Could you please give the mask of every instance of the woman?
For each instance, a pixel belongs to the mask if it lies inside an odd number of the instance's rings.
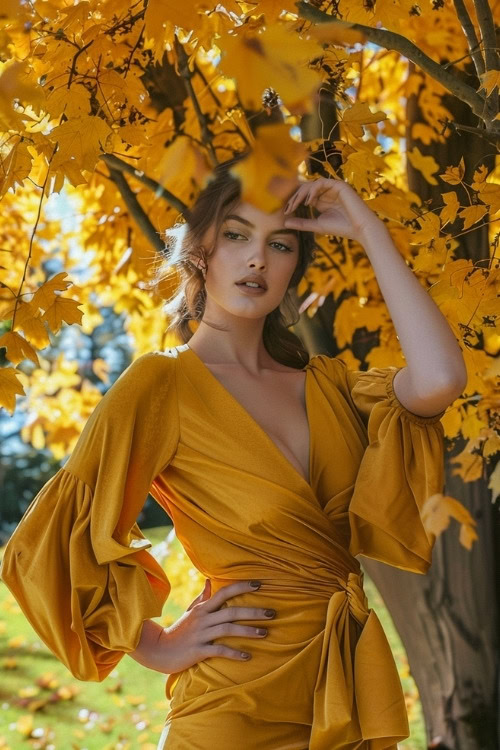
[[[6,548],[1,574],[41,638],[79,680],[103,680],[126,653],[147,667],[168,674],[167,697],[172,701],[158,750],[263,750],[341,750],[395,748],[409,733],[404,697],[395,664],[379,620],[364,596],[358,553],[422,574],[430,566],[433,541],[426,535],[419,513],[426,498],[443,488],[443,430],[439,419],[464,386],[463,358],[448,324],[396,250],[383,223],[344,181],[323,179],[297,183],[287,205],[271,215],[240,199],[239,183],[228,170],[241,156],[218,166],[189,215],[188,231],[173,244],[168,261],[180,274],[179,293],[165,306],[173,328],[186,343],[162,352],[144,353],[125,370],[92,413],[70,458],[34,499]],[[409,366],[349,370],[341,359],[318,354],[310,359],[283,314],[288,290],[298,284],[313,254],[313,231],[356,238],[365,247],[399,334]],[[159,616],[171,586],[135,522],[149,491],[172,518],[179,538],[194,565],[208,578],[205,590],[178,621],[165,629],[149,618]],[[309,219],[306,206],[314,207],[318,215]]]

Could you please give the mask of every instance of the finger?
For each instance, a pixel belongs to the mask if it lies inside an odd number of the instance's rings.
[[[205,612],[213,612],[218,610],[223,605],[224,605],[227,599],[245,593],[256,593],[257,590],[251,586],[249,581],[238,581],[237,583],[231,584],[220,589],[204,604],[204,608]]]
[[[231,659],[242,660],[248,660],[252,658],[251,654],[249,652],[239,651],[226,646],[222,644],[208,644],[202,648],[201,654],[206,658],[218,656]],[[249,654],[245,658],[244,654]]]
[[[314,232],[318,229],[316,220],[312,219],[301,218],[292,216],[290,217],[286,217],[283,222],[285,227],[306,231]]]
[[[196,604],[210,598],[211,594],[211,583],[209,579],[206,579],[205,585],[203,590],[191,603],[187,608],[186,611],[190,611],[193,607]]]
[[[298,204],[304,197],[307,194],[311,187],[311,182],[309,181],[301,185],[291,197],[285,206],[285,213],[293,211]]]

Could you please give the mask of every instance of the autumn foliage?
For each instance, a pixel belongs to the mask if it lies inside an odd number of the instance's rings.
[[[4,347],[5,365],[0,371],[0,405],[13,414],[17,395],[26,395],[36,416],[22,434],[27,441],[50,447],[59,458],[72,450],[82,425],[100,398],[100,392],[78,372],[78,363],[50,359],[50,334],[57,334],[63,324],[82,326],[89,332],[102,321],[99,305],[112,304],[116,312],[124,312],[136,354],[178,343],[166,335],[161,303],[175,290],[175,273],[154,293],[148,286],[163,249],[161,232],[181,219],[216,164],[247,148],[252,154],[237,167],[245,199],[271,212],[280,205],[269,184],[274,176],[313,178],[312,166],[319,165],[323,175],[347,180],[387,225],[397,247],[448,320],[462,348],[468,372],[468,386],[442,419],[447,438],[466,437],[466,448],[455,458],[456,472],[467,482],[481,477],[500,449],[500,372],[499,257],[500,167],[476,163],[467,182],[464,157],[443,165],[424,153],[426,145],[443,142],[458,125],[444,103],[445,93],[460,97],[478,116],[484,134],[495,153],[500,133],[498,55],[490,49],[498,3],[490,5],[491,16],[477,21],[471,1],[464,3],[472,24],[467,33],[452,1],[414,4],[342,0],[338,3],[275,0],[178,3],[174,0],[80,0],[3,0],[0,16],[0,347]],[[404,363],[397,337],[371,266],[361,246],[343,237],[317,236],[318,251],[298,290],[303,314],[312,318],[331,294],[337,305],[332,335],[348,367],[361,367],[351,348],[355,332],[362,327],[379,335],[367,358],[368,367]],[[461,236],[489,224],[489,243],[480,262],[454,256]],[[430,205],[408,188],[405,169],[408,163],[440,191],[440,200]],[[415,93],[425,120],[411,126],[422,147],[405,148],[407,117],[401,101]],[[480,41],[473,55],[481,85],[475,91],[461,77],[475,34]],[[451,506],[440,519],[438,506],[430,505],[435,530],[462,511]],[[326,131],[321,115],[325,97],[335,106],[337,122]],[[493,501],[500,496],[500,466],[489,477]],[[52,207],[60,196],[72,218],[70,226]],[[474,538],[470,517],[461,517],[465,545]],[[46,274],[46,261],[57,256],[62,272]],[[436,66],[444,45],[452,65]],[[83,262],[88,272],[84,283],[79,283],[78,267]],[[106,380],[106,364],[97,362],[96,371]]]

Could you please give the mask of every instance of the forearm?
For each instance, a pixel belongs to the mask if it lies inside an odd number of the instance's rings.
[[[165,648],[165,628],[158,623],[152,620],[145,620],[143,624],[141,635],[137,648],[133,651],[128,653],[129,656],[144,666],[156,671],[165,672],[162,665]]]
[[[388,230],[382,221],[366,231],[360,240],[373,267],[380,289],[388,308],[403,350],[412,382],[418,386],[424,384],[430,393],[454,384],[465,387],[467,374],[462,354],[455,336],[448,322],[428,293],[420,283],[395,246]]]

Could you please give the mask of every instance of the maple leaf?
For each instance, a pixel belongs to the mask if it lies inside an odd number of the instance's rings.
[[[486,72],[479,75],[481,82],[481,86],[476,90],[479,91],[483,89],[486,91],[486,96],[489,97],[495,87],[500,89],[500,69],[491,69]]]
[[[33,347],[21,336],[15,332],[5,332],[0,338],[0,347],[6,347],[6,358],[14,364],[17,364],[26,358],[31,359],[35,364],[39,365],[38,357]]]
[[[16,184],[21,185],[30,173],[33,158],[28,149],[28,145],[26,141],[21,141],[12,147],[7,156],[0,164],[0,173],[4,176],[0,183],[0,198],[9,188],[14,188]]]
[[[439,216],[442,226],[449,222],[454,223],[460,205],[455,191],[450,191],[442,194],[443,199],[445,206],[440,212]]]
[[[309,98],[321,81],[318,71],[306,67],[310,59],[321,55],[322,51],[321,46],[313,40],[300,39],[298,35],[292,34],[281,24],[277,24],[258,33],[254,33],[242,31],[237,35],[226,34],[216,42],[223,55],[218,66],[225,74],[237,80],[239,95],[244,106],[249,109],[260,110],[264,91],[270,87],[277,91],[281,100],[291,112],[306,112],[311,109],[312,103]]]
[[[463,156],[462,156],[459,164],[457,167],[449,166],[446,168],[445,172],[439,175],[442,180],[450,184],[460,185],[463,180],[465,173],[465,165]]]
[[[42,321],[46,321],[53,333],[57,333],[60,329],[63,321],[69,324],[76,323],[81,324],[83,312],[77,308],[81,304],[78,300],[68,299],[57,295],[51,305],[47,309],[41,319]]]
[[[347,127],[357,136],[362,137],[363,135],[363,130],[360,125],[364,124],[379,122],[387,118],[385,113],[381,111],[373,113],[370,109],[368,103],[359,101],[343,111],[342,118],[343,125]]]
[[[241,188],[242,200],[250,202],[264,210],[270,212],[277,210],[291,191],[296,185],[297,166],[306,155],[305,147],[289,138],[289,128],[285,125],[280,123],[273,125],[263,126],[257,129],[256,140],[252,152],[248,157],[231,168],[231,173],[238,177],[241,182]]]
[[[432,155],[424,156],[416,145],[412,150],[407,152],[408,159],[414,168],[420,171],[429,184],[436,185],[439,183],[433,175],[439,169],[439,165]]]
[[[77,169],[93,170],[101,154],[108,151],[113,132],[107,123],[101,117],[89,116],[75,117],[54,128],[50,134],[50,140],[58,145],[58,151],[54,163],[54,167],[69,160],[73,161]]]
[[[471,549],[472,541],[479,539],[474,529],[477,523],[468,510],[464,505],[454,498],[440,493],[437,493],[427,498],[422,508],[421,513],[422,522],[427,534],[437,537],[449,526],[451,518],[454,518],[461,524],[459,542],[468,549]]]
[[[31,307],[35,310],[39,308],[46,310],[53,302],[56,296],[55,292],[65,290],[73,284],[70,280],[66,280],[67,274],[66,272],[60,272],[55,276],[43,283],[36,291],[30,303]]]
[[[2,367],[0,370],[0,407],[6,408],[12,415],[15,409],[16,394],[22,395],[26,395],[23,387],[17,377],[17,375],[20,371],[15,368],[9,367]]]

